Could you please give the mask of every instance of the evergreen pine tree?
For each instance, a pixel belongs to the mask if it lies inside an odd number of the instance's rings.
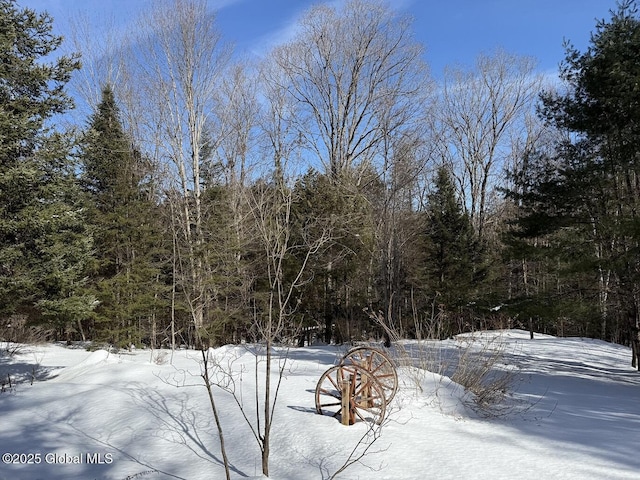
[[[590,46],[583,54],[569,45],[560,73],[568,88],[558,93],[549,92],[544,95],[541,113],[547,122],[562,132],[565,140],[558,142],[552,155],[538,155],[532,162],[525,162],[522,170],[516,176],[518,189],[510,194],[520,204],[519,235],[531,238],[542,235],[552,235],[556,245],[552,253],[561,252],[574,281],[556,289],[566,297],[569,292],[575,297],[589,301],[600,316],[600,328],[583,327],[587,334],[634,344],[640,358],[638,332],[640,325],[640,178],[640,42],[640,23],[635,0],[620,1],[609,21],[600,21],[591,37]]]
[[[75,179],[75,167],[70,153],[73,145],[69,136],[51,131],[47,126],[47,120],[73,106],[64,89],[72,72],[80,66],[76,56],[66,56],[47,62],[63,39],[52,34],[52,20],[48,15],[17,7],[13,0],[0,0],[0,299],[0,315],[7,317],[17,314],[25,315],[30,321],[47,321],[50,326],[64,328],[71,322],[77,324],[86,317],[94,305],[93,298],[81,294],[85,266],[90,256],[91,239],[85,230],[80,192]]]
[[[460,327],[453,327],[453,322],[462,322],[462,310],[474,299],[476,286],[481,276],[480,255],[480,247],[474,233],[469,216],[465,214],[456,194],[449,171],[444,167],[440,167],[437,172],[433,193],[429,195],[426,210],[426,229],[424,237],[424,269],[423,280],[428,294],[439,307],[440,313],[449,315],[449,321],[442,334],[449,334]]]
[[[370,319],[362,310],[363,305],[373,306],[371,290],[373,282],[371,268],[374,237],[374,221],[371,214],[371,204],[362,185],[358,185],[352,171],[344,170],[339,177],[333,177],[310,170],[294,186],[292,210],[294,244],[303,244],[311,239],[320,238],[325,231],[331,238],[321,250],[311,258],[308,269],[309,281],[300,287],[301,297],[300,311],[306,310],[305,326],[324,325],[325,341],[349,341],[364,331],[371,331]],[[292,257],[291,271],[299,271],[302,255],[297,252]],[[361,183],[367,185],[375,183],[375,175],[366,171],[360,173],[365,180]]]
[[[151,332],[140,327],[149,325],[153,331],[153,321],[150,317],[158,300],[159,278],[159,238],[156,209],[145,184],[145,176],[148,172],[141,156],[123,130],[113,90],[108,86],[103,89],[101,102],[90,119],[89,128],[85,136],[81,156],[84,167],[82,180],[90,199],[89,220],[94,233],[96,258],[90,273],[93,280],[92,290],[101,304],[96,310],[96,328],[102,339],[121,345],[138,344]]]

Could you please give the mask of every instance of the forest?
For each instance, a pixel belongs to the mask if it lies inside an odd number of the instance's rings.
[[[568,42],[556,83],[537,73],[535,59],[500,50],[479,56],[473,66],[448,68],[438,81],[431,77],[420,45],[412,36],[411,20],[377,0],[350,0],[340,7],[321,3],[305,13],[292,40],[274,48],[259,62],[238,60],[219,32],[205,0],[154,1],[130,43],[82,37],[67,40],[53,34],[53,17],[21,7],[15,0],[0,0],[0,339],[24,342],[33,337],[152,348],[258,342],[304,345],[314,341],[341,343],[371,339],[442,338],[479,329],[520,328],[560,336],[591,337],[633,346],[633,365],[639,367],[640,285],[640,21],[635,0],[621,0],[608,19],[595,23],[588,49],[581,53]],[[77,102],[93,107],[81,125],[62,121]],[[63,44],[78,53],[60,54]]]

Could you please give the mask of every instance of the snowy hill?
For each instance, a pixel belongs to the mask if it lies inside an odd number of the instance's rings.
[[[337,478],[346,479],[640,479],[640,375],[629,366],[629,349],[595,340],[541,336],[529,341],[528,333],[513,330],[468,336],[442,342],[404,342],[392,350],[398,364],[400,390],[391,403],[389,415],[362,461],[344,470]],[[111,353],[47,345],[22,347],[17,355],[0,357],[0,378],[12,378],[12,388],[0,394],[0,453],[4,454],[0,469],[1,480],[70,479],[224,479],[218,438],[201,372],[200,352],[182,350],[174,352],[146,351]],[[271,441],[270,474],[276,480],[329,479],[344,463],[362,438],[358,453],[373,439],[373,432],[365,422],[343,427],[337,419],[315,414],[314,392],[318,378],[346,352],[346,347],[320,346],[291,349],[278,398]],[[262,478],[259,448],[232,395],[219,389],[213,389],[221,417],[233,478]],[[509,374],[510,390],[500,404],[487,409],[478,409],[473,395],[453,380],[467,351],[485,352],[498,351],[500,360],[490,364],[492,369]],[[255,403],[254,354],[245,347],[224,347],[213,352],[221,366],[241,373],[235,390],[251,419]]]

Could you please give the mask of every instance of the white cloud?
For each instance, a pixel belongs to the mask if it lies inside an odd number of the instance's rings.
[[[209,7],[213,9],[218,11],[233,5],[244,2],[246,0],[209,0]]]
[[[262,57],[272,49],[277,46],[286,43],[294,38],[300,29],[300,21],[310,8],[319,3],[321,3],[335,9],[340,10],[348,0],[328,0],[320,2],[308,1],[300,2],[299,6],[293,10],[291,14],[286,19],[282,25],[267,34],[257,38],[253,44],[249,49],[252,54]],[[409,10],[416,0],[395,0],[389,4],[392,9],[402,12]],[[235,0],[225,0],[232,3]]]

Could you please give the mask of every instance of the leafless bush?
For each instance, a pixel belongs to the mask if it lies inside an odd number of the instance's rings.
[[[503,404],[508,393],[513,390],[518,377],[518,367],[505,365],[505,354],[506,344],[500,335],[491,338],[481,337],[464,337],[458,352],[458,356],[451,379],[473,394],[471,407],[482,415],[493,416],[508,414],[511,410]]]
[[[0,380],[0,393],[11,393],[15,391],[15,384],[12,380],[10,374],[7,374],[6,377],[2,377]]]
[[[507,344],[501,335],[472,335],[458,337],[454,346],[450,340],[424,340],[416,342],[402,342],[398,332],[390,326],[381,312],[368,312],[371,319],[382,328],[393,343],[397,365],[407,367],[406,372],[412,387],[421,393],[426,375],[433,373],[440,375],[442,379],[450,378],[452,382],[459,385],[471,394],[465,404],[482,416],[500,416],[512,413],[512,408],[504,402],[509,392],[513,391],[520,370],[514,365],[506,365],[505,358]],[[438,322],[434,322],[434,328],[438,329]],[[431,335],[438,332],[431,330]]]
[[[388,416],[384,423],[379,425],[374,422],[369,423],[366,430],[352,449],[342,464],[332,474],[327,467],[323,473],[323,479],[333,480],[347,469],[356,464],[363,465],[372,471],[379,471],[383,467],[373,467],[365,463],[365,458],[384,452],[388,449],[388,447],[379,449],[374,451],[373,448],[380,438],[384,426],[388,421]]]
[[[160,350],[162,351],[155,351],[152,355],[152,362],[156,364],[157,365],[163,365],[167,363],[169,355],[170,354],[166,351]]]
[[[374,422],[365,422],[356,424],[366,428],[358,439],[351,448],[345,450],[340,442],[335,447],[331,452],[321,458],[317,458],[316,456],[302,455],[307,464],[318,469],[320,473],[322,480],[333,480],[340,477],[346,470],[357,464],[373,472],[379,472],[385,467],[384,463],[375,464],[376,456],[387,451],[390,445],[384,446],[379,445],[383,430],[391,421],[387,415],[381,424]]]
[[[13,315],[5,319],[0,319],[0,354],[12,356],[21,353],[24,345],[35,345],[44,343],[50,340],[53,335],[53,331],[37,325],[28,325],[27,318],[25,315]]]
[[[23,344],[10,342],[6,341],[0,342],[0,357],[7,356],[11,357],[16,355],[22,353],[24,346]]]

